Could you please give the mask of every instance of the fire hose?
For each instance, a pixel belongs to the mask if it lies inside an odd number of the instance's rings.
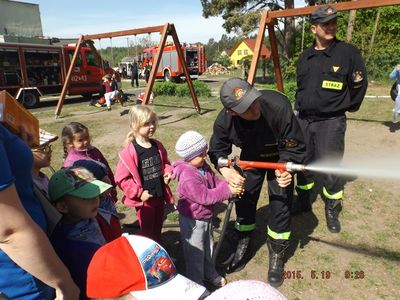
[[[297,164],[292,162],[281,163],[277,162],[269,162],[249,161],[245,161],[241,160],[237,156],[231,159],[225,158],[218,158],[218,168],[227,167],[233,167],[241,176],[245,176],[244,171],[250,169],[258,168],[259,169],[269,169],[278,170],[281,172],[287,171],[290,172],[300,172],[306,170],[306,166],[301,164]],[[225,215],[223,224],[220,232],[220,236],[218,241],[212,258],[215,266],[216,265],[217,257],[221,248],[225,235],[227,227],[233,207],[234,202],[238,200],[238,198],[234,198],[229,201]],[[222,263],[224,265],[230,265],[234,257],[234,252],[231,256]]]
[[[232,167],[238,170],[238,169],[245,170],[254,168],[261,169],[276,169],[282,172],[284,171],[293,172],[300,172],[306,170],[306,166],[301,164],[297,164],[292,162],[278,163],[280,162],[269,162],[249,161],[245,161],[241,160],[237,156],[231,159],[223,158],[218,158],[218,168],[225,167]]]

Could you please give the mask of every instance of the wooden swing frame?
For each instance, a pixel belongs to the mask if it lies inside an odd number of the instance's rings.
[[[177,45],[176,50],[185,75],[188,86],[192,97],[195,110],[200,114],[201,110],[187,67],[185,59],[181,48],[180,43],[174,24],[170,23],[163,24],[165,25],[119,31],[79,36],[76,46],[64,83],[62,91],[59,98],[55,113],[56,120],[58,118],[61,112],[65,98],[67,92],[70,84],[72,72],[74,68],[82,42],[86,42],[100,61],[102,58],[95,48],[92,40],[97,39],[118,37],[131,35],[148,34],[155,32],[159,32],[161,35],[160,41],[158,47],[159,51],[155,55],[153,66],[151,69],[149,80],[145,90],[144,101],[141,103],[145,105],[149,102],[151,92],[154,84],[155,76],[159,66],[162,56],[168,35],[172,36],[175,45]],[[103,71],[105,73],[103,64]]]
[[[253,57],[249,72],[248,81],[252,86],[254,83],[258,61],[260,56],[262,44],[264,38],[266,26],[268,28],[269,38],[271,49],[271,53],[274,66],[274,70],[277,88],[280,92],[284,91],[282,75],[274,27],[277,23],[277,19],[281,18],[301,16],[310,15],[317,7],[323,5],[315,5],[317,6],[312,6],[300,8],[287,9],[274,11],[268,10],[264,10],[261,17],[259,29],[255,45]],[[389,6],[400,5],[400,0],[360,0],[358,1],[352,1],[328,4],[336,8],[337,11],[344,11]]]

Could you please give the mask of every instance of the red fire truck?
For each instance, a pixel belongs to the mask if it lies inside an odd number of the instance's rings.
[[[52,94],[59,94],[61,91],[75,50],[75,46],[63,45],[50,45],[36,44],[32,43],[0,43],[0,90],[6,90],[26,107],[29,108],[35,107],[40,101],[40,96]],[[68,95],[81,95],[88,97],[101,91],[101,78],[108,73],[113,74],[114,72],[101,58],[99,54],[86,45],[80,48],[80,50],[71,78]]]
[[[179,81],[182,76],[184,76],[184,72],[181,64],[179,60],[175,45],[169,42],[164,48],[159,66],[156,74],[156,78],[165,80],[166,81]],[[191,44],[182,43],[181,47],[187,66],[187,68],[191,78],[196,78],[204,72],[206,71],[206,60],[205,49],[203,45]],[[141,64],[142,69],[144,70],[154,63],[154,59],[156,54],[159,50],[157,46],[155,47],[147,48],[143,50],[143,54],[138,57],[138,60]]]

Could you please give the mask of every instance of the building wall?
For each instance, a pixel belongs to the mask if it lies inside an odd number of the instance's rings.
[[[234,51],[231,55],[230,57],[233,65],[237,67],[238,66],[240,65],[239,61],[244,57],[249,55],[253,55],[253,53],[251,49],[243,42],[241,42],[241,43]]]
[[[40,14],[39,5],[30,3],[20,2],[5,0],[0,0],[0,35],[6,35],[26,37],[43,36]]]

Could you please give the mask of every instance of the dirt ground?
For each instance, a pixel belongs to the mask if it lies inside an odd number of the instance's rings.
[[[313,212],[294,217],[292,221],[292,243],[285,268],[286,281],[279,289],[289,299],[400,299],[400,228],[399,223],[400,201],[400,189],[399,180],[366,178],[360,177],[348,182],[345,189],[344,210],[341,216],[342,224],[342,233],[332,235],[325,226],[324,207],[319,197],[313,206]],[[359,112],[348,115],[345,161],[359,160],[368,164],[380,160],[388,162],[400,169],[400,123],[394,124],[390,123],[392,103],[389,99],[377,97],[387,95],[388,87],[372,83],[367,93],[370,97],[366,98]],[[64,123],[78,120],[88,125],[94,138],[93,144],[106,153],[112,167],[116,165],[118,151],[121,147],[127,130],[127,108],[114,107],[113,111],[95,110],[82,103],[64,107],[63,118],[53,121],[53,107],[34,110],[40,121],[43,128],[59,133]],[[185,130],[194,129],[199,131],[209,138],[211,136],[212,124],[220,107],[218,98],[199,99],[204,112],[200,115],[195,114],[189,98],[182,103],[159,102],[156,97],[154,107],[160,117],[160,124],[156,137],[163,142],[170,154],[171,159],[177,158],[173,151],[176,138]],[[242,271],[231,274],[226,274],[228,281],[243,279],[267,280],[268,256],[265,244],[266,236],[266,223],[268,216],[268,205],[267,194],[263,192],[258,204],[257,217],[257,227],[254,238],[254,256]],[[178,260],[177,267],[182,273],[184,269],[179,241],[179,228],[173,227],[176,222],[176,214],[171,213],[167,218],[163,236],[167,250]],[[125,232],[136,232],[135,213],[120,204],[119,208]],[[218,206],[216,217],[216,226],[220,225],[224,217],[226,204]],[[221,82],[220,78],[206,79],[216,95]],[[61,160],[61,147],[57,146],[54,162],[57,166]],[[231,217],[231,226],[234,219],[234,212]],[[126,92],[138,94],[136,90]]]

